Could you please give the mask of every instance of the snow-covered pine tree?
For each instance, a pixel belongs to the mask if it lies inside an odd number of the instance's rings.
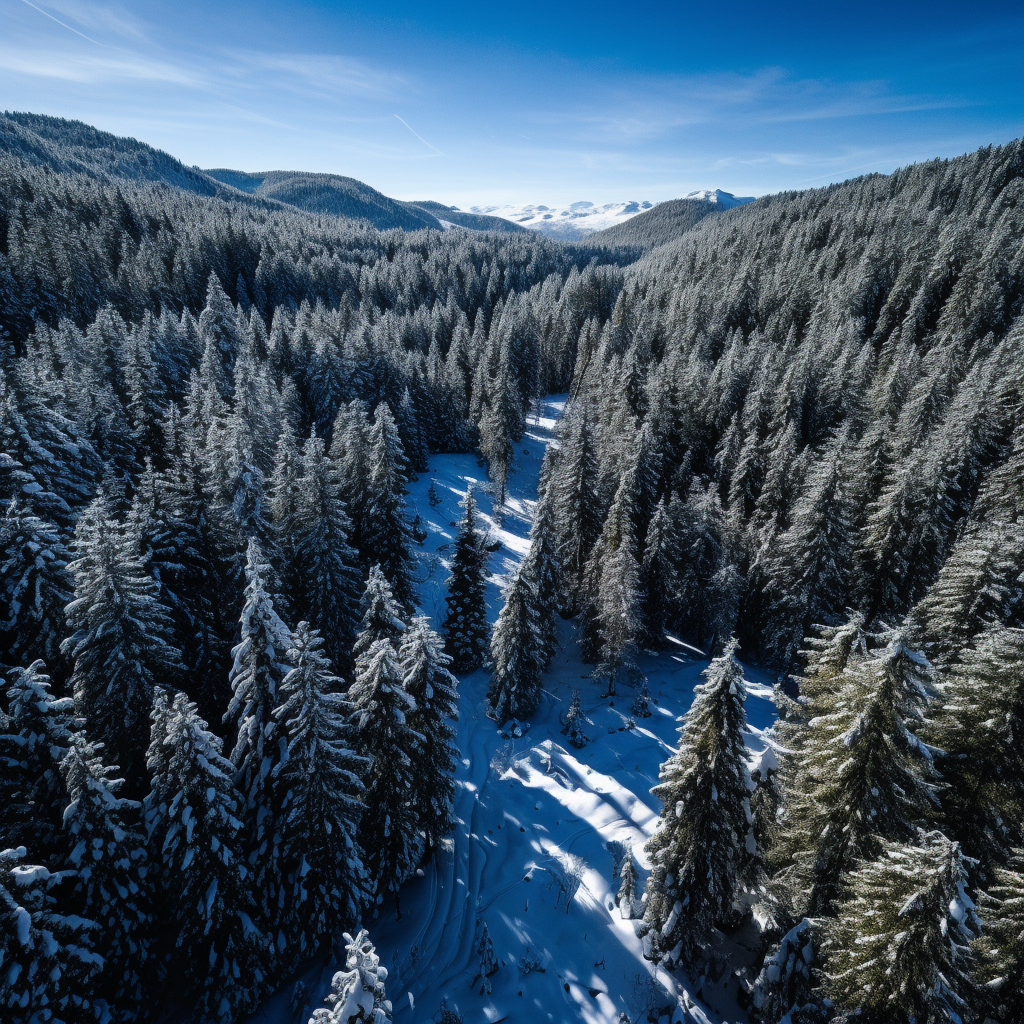
[[[619,872],[619,876],[621,880],[616,901],[622,920],[628,920],[632,918],[636,899],[638,877],[631,848],[624,852]]]
[[[499,967],[495,954],[492,940],[490,936],[486,922],[483,922],[481,936],[477,944],[476,952],[479,959],[478,972],[472,983],[474,988],[480,981],[480,993],[488,995],[492,992],[491,977],[498,971]]]
[[[835,625],[842,621],[852,583],[853,563],[853,535],[851,502],[846,481],[850,431],[844,427],[815,459],[802,490],[789,515],[792,524],[773,543],[763,567],[766,576],[765,593],[767,607],[764,636],[765,649],[776,663],[788,668],[796,657],[801,644],[814,624]]]
[[[388,405],[382,402],[376,409],[369,438],[370,450],[369,502],[366,510],[365,533],[366,550],[381,567],[398,601],[405,607],[411,607],[413,599],[414,560],[410,550],[411,530],[405,502],[408,465],[395,422]]]
[[[293,964],[316,953],[338,927],[353,924],[370,900],[372,885],[364,869],[356,837],[361,810],[362,780],[369,766],[353,749],[352,705],[338,692],[339,680],[332,675],[318,632],[305,622],[299,622],[288,657],[292,667],[280,685],[281,703],[274,716],[287,742],[287,757],[274,768],[274,785],[280,820],[281,870],[284,895],[278,929],[285,934],[284,963]]]
[[[234,768],[234,781],[242,798],[240,810],[246,824],[244,841],[238,850],[248,861],[258,898],[265,912],[273,918],[280,893],[280,866],[276,832],[280,810],[275,804],[269,776],[284,758],[285,740],[273,711],[278,706],[280,685],[289,670],[285,658],[292,645],[292,635],[275,610],[273,599],[265,587],[269,569],[255,538],[250,538],[247,552],[245,602],[241,617],[241,639],[233,651],[234,662],[228,679],[233,693],[223,720],[236,737],[230,760]]]
[[[491,651],[492,678],[488,692],[489,713],[499,724],[529,716],[536,708],[539,698],[542,655],[535,606],[535,595],[521,568],[514,572],[503,594],[504,602],[492,632]]]
[[[804,917],[784,934],[765,959],[754,983],[751,1002],[757,1019],[773,1024],[782,1020],[789,1014],[791,1021],[806,1019],[799,1012],[804,1011],[808,1020],[820,1019],[820,995],[814,991],[817,983],[815,974],[819,937],[811,921]]]
[[[837,919],[827,922],[823,946],[826,987],[838,1008],[864,1012],[884,1021],[939,1021],[953,1024],[969,1016],[975,1003],[971,941],[977,937],[980,922],[967,891],[967,867],[959,846],[937,832],[920,832],[911,844],[885,843],[877,860],[864,862],[849,876],[850,894],[839,906]]]
[[[601,641],[601,661],[595,672],[595,677],[606,680],[606,694],[616,694],[616,684],[621,674],[625,674],[627,681],[632,681],[636,673],[635,656],[637,643],[643,632],[640,580],[640,569],[637,559],[634,533],[632,496],[634,485],[632,472],[627,472],[622,478],[604,524],[601,535],[592,552],[588,571]]]
[[[64,607],[73,599],[67,568],[69,554],[58,529],[52,524],[41,519],[16,499],[11,499],[0,523],[0,619],[0,666],[14,667],[27,665],[39,659],[45,661],[61,683],[66,677],[67,667],[59,649],[65,633]]]
[[[162,707],[154,722],[153,737],[147,758],[153,778],[153,791],[146,805],[157,812],[151,818],[150,850],[157,851],[163,882],[161,897],[175,935],[171,961],[200,1009],[208,1018],[228,1024],[250,1014],[266,991],[269,943],[259,930],[254,879],[240,848],[243,836],[240,799],[232,783],[235,767],[221,755],[221,741],[210,732],[187,695],[180,693]]]
[[[536,608],[542,670],[548,669],[557,649],[557,615],[561,606],[561,572],[558,554],[552,492],[549,485],[539,496],[534,512],[534,517],[530,532],[530,546],[523,563],[523,571],[534,592]]]
[[[945,665],[956,658],[958,653],[991,624],[1012,621],[1024,595],[1020,582],[1024,567],[1024,525],[998,521],[970,522],[943,564],[937,576],[910,615],[916,631],[938,664]]]
[[[293,556],[290,577],[291,602],[296,614],[315,625],[323,638],[325,653],[340,675],[349,677],[353,665],[352,648],[355,637],[362,586],[355,551],[349,544],[351,525],[339,496],[340,486],[337,469],[325,453],[322,439],[311,436],[304,447],[301,477],[294,500],[292,544]]]
[[[483,665],[487,652],[489,628],[485,598],[485,573],[487,558],[484,533],[477,526],[478,510],[471,485],[460,504],[464,510],[448,579],[447,613],[443,627],[446,650],[451,657],[454,671],[461,673],[471,672]]]
[[[914,733],[925,721],[924,714],[935,693],[932,668],[921,653],[908,646],[899,630],[886,635],[887,647],[866,657],[856,639],[859,629],[857,621],[834,631],[817,653],[820,660],[801,679],[800,718],[776,724],[782,758],[781,778],[785,803],[771,857],[779,869],[776,878],[786,893],[794,917],[817,917],[833,913],[844,883],[843,878],[859,860],[871,860],[880,854],[880,839],[903,841],[912,838],[916,825],[928,821],[938,813],[932,752]]]
[[[366,930],[362,928],[354,937],[348,932],[344,933],[346,956],[345,968],[334,975],[331,994],[326,997],[331,1008],[317,1008],[307,1024],[387,1024],[391,1021],[392,1005],[386,994],[387,969],[379,964],[379,958]]]
[[[679,540],[676,535],[675,524],[664,498],[660,498],[647,527],[640,572],[639,586],[643,597],[643,621],[646,639],[657,648],[663,643],[666,628],[677,620],[679,583],[678,576]]]
[[[392,592],[390,585],[380,566],[376,565],[371,568],[366,584],[362,600],[363,617],[354,647],[354,654],[357,659],[368,652],[380,640],[388,640],[397,651],[401,637],[406,629],[402,611]]]
[[[423,738],[413,753],[413,804],[417,814],[418,827],[424,836],[425,854],[431,855],[454,827],[454,776],[458,752],[455,743],[456,732],[454,724],[458,717],[458,681],[449,670],[451,660],[440,637],[431,627],[427,617],[415,617],[403,637],[399,652],[404,686],[415,702],[415,709],[408,714],[409,726]]]
[[[559,557],[569,595],[576,602],[582,588],[587,564],[591,549],[601,532],[601,505],[597,493],[597,463],[588,411],[573,410],[563,421],[562,436],[562,450],[556,474],[551,483],[559,541]]]
[[[55,868],[60,867],[64,844],[61,832],[64,810],[68,801],[60,766],[82,724],[76,717],[72,698],[53,698],[43,662],[37,661],[24,669],[16,669],[11,675],[7,691],[7,713],[0,713],[0,846],[15,848],[21,846],[31,847],[35,856]]]
[[[567,736],[569,742],[573,747],[580,749],[586,745],[588,738],[584,731],[585,716],[581,707],[581,698],[579,689],[573,689],[570,706],[564,719],[562,733]]]
[[[92,949],[92,939],[98,927],[92,920],[65,911],[61,888],[68,875],[51,873],[46,867],[24,862],[27,854],[24,846],[0,850],[0,1007],[0,1016],[10,1024],[83,1024],[103,1019],[102,1008],[92,1004],[93,980],[103,966],[102,958]]]
[[[691,708],[681,720],[679,749],[662,765],[659,783],[651,790],[663,803],[659,827],[647,844],[653,867],[646,886],[645,922],[650,926],[650,953],[660,959],[695,961],[715,926],[726,919],[746,882],[753,840],[750,829],[749,780],[744,742],[746,685],[736,656],[737,642],[731,639],[721,656],[713,660],[704,673],[705,682],[697,686]]]
[[[1010,1024],[1018,1018],[1024,995],[1024,850],[1013,851],[1006,865],[994,868],[992,880],[981,895],[980,903],[983,925],[981,937],[974,944],[978,979],[982,984],[979,1001],[988,1015],[1000,1024]]]
[[[144,792],[146,742],[148,735],[148,715],[155,682],[164,681],[180,667],[179,654],[168,642],[173,626],[169,611],[159,602],[159,585],[146,570],[132,530],[114,519],[108,500],[102,495],[83,514],[76,528],[74,559],[69,566],[74,583],[74,599],[67,607],[68,624],[74,633],[62,643],[62,651],[75,662],[70,684],[78,711],[85,719],[90,737],[103,743],[107,758],[122,767],[129,796]]]
[[[424,739],[410,727],[408,718],[416,703],[403,686],[402,672],[395,649],[389,639],[380,639],[358,656],[355,679],[347,695],[354,706],[358,750],[370,763],[359,833],[368,871],[377,881],[377,904],[382,903],[386,895],[396,895],[402,883],[412,871],[420,854],[420,839],[417,833],[417,809],[412,802],[414,793],[413,758]]]
[[[70,848],[68,860],[75,873],[65,886],[73,890],[77,913],[96,922],[94,949],[103,959],[103,969],[96,992],[125,1019],[134,1019],[143,1001],[143,977],[147,973],[152,924],[145,838],[140,827],[140,804],[117,796],[124,780],[117,778],[117,767],[104,765],[95,748],[78,734],[60,765],[70,801],[64,812],[64,828]]]
[[[649,706],[650,696],[647,678],[644,674],[639,681],[637,689],[637,693],[631,705],[631,712],[635,717],[644,718],[648,718],[652,716]]]
[[[945,831],[981,862],[983,873],[993,864],[1004,862],[1012,848],[1024,845],[1024,750],[1020,741],[1024,731],[1024,629],[993,625],[977,636],[968,648],[961,650],[943,680],[939,709],[925,735],[941,750],[936,762],[945,783],[942,793],[942,809]]]

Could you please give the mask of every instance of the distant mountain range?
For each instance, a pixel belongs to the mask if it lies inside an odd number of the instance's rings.
[[[659,205],[650,201],[630,201],[599,206],[587,201],[579,201],[561,207],[527,204],[514,204],[487,206],[474,206],[469,209],[473,215],[488,215],[506,220],[528,229],[562,240],[576,240],[617,227]],[[685,199],[713,203],[723,209],[732,207],[753,201],[752,197],[738,197],[718,189],[690,193]]]
[[[27,113],[0,113],[0,149],[14,153],[34,164],[45,164],[55,171],[145,181],[157,181],[201,195],[226,197],[271,208],[293,207],[317,214],[334,215],[366,222],[381,230],[396,229],[409,230],[466,228],[483,231],[517,232],[532,231],[560,240],[572,241],[593,236],[609,244],[642,244],[650,248],[686,230],[705,215],[752,201],[717,189],[691,193],[687,198],[658,204],[648,201],[629,201],[599,206],[585,200],[560,207],[526,204],[471,207],[468,211],[429,200],[406,201],[390,198],[355,178],[332,174],[295,171],[247,172],[224,168],[206,170],[188,166],[173,157],[133,138],[120,138],[80,122]],[[636,229],[626,231],[625,226],[639,216]]]

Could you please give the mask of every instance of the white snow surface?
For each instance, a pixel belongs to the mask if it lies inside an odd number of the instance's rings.
[[[729,208],[753,202],[755,197],[739,197],[719,189],[712,190],[701,190],[689,193],[683,198],[697,200],[703,200],[715,203],[725,208]]]
[[[491,762],[510,745],[486,713],[487,671],[460,677],[456,809],[458,825],[445,850],[402,888],[400,920],[392,904],[364,923],[389,974],[387,985],[396,1024],[425,1024],[435,1018],[443,997],[472,1024],[571,1022],[615,1024],[624,1010],[632,1021],[647,1018],[642,991],[656,992],[657,1005],[672,1008],[671,1021],[727,1022],[742,1019],[727,972],[724,987],[707,981],[698,995],[687,978],[671,976],[644,960],[632,920],[622,920],[617,904],[616,844],[631,848],[639,869],[637,893],[641,894],[651,864],[642,847],[658,823],[659,802],[649,793],[662,762],[676,747],[678,717],[686,711],[707,661],[698,650],[676,639],[667,650],[640,658],[649,682],[652,715],[626,730],[633,691],[605,699],[579,656],[572,624],[562,623],[561,648],[544,680],[543,699],[524,736],[512,741],[511,768],[501,773]],[[544,398],[516,449],[504,517],[496,519],[484,472],[473,455],[432,455],[429,471],[409,485],[411,510],[421,516],[429,536],[419,552],[421,609],[439,629],[445,610],[447,561],[454,549],[461,499],[470,483],[476,484],[482,517],[503,546],[491,556],[487,601],[492,623],[501,607],[500,588],[526,553],[540,463],[565,403],[565,395]],[[306,1006],[290,1011],[292,984],[286,984],[252,1019],[273,1024],[304,1023],[328,992],[339,962],[332,958],[305,971]],[[750,668],[747,707],[752,761],[766,748],[762,735],[775,716],[768,677]],[[575,688],[580,688],[589,743],[579,751],[569,747],[559,725]],[[485,921],[500,965],[488,996],[472,985],[479,965],[475,948]],[[582,860],[582,883],[567,911],[556,880],[575,856]],[[433,479],[442,503],[432,509],[426,495]],[[545,969],[520,971],[523,957]]]

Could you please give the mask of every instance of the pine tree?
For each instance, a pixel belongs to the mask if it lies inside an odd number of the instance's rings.
[[[58,529],[29,511],[27,507],[12,499],[0,524],[0,591],[3,609],[0,618],[0,662],[12,667],[30,664],[38,659],[46,662],[62,682],[66,677],[66,666],[60,652],[60,644],[65,632],[64,608],[73,598],[67,570],[69,555]]]
[[[649,706],[650,696],[646,675],[640,679],[637,690],[637,694],[631,705],[631,714],[640,718],[648,718],[652,716]]]
[[[478,972],[472,983],[473,987],[480,981],[480,994],[490,995],[492,991],[491,977],[496,973],[499,968],[494,951],[493,942],[489,934],[486,922],[483,922],[481,937],[477,944],[476,951],[479,958],[479,967]]]
[[[102,958],[92,950],[91,943],[98,926],[90,920],[64,911],[62,886],[67,875],[51,873],[46,867],[23,863],[27,855],[25,846],[0,850],[0,966],[0,1010],[5,1021],[11,1024],[35,1024],[52,1021],[56,1024],[84,1024],[101,1018],[101,1008],[93,1005],[91,995],[93,979],[103,967]]]
[[[77,912],[98,924],[94,940],[95,951],[104,958],[100,991],[125,1019],[133,1019],[143,1000],[143,977],[147,974],[152,925],[146,863],[146,841],[140,828],[139,803],[116,796],[124,781],[116,777],[117,768],[104,765],[93,746],[77,735],[60,765],[70,802],[64,812],[64,828],[71,850],[68,860],[74,871],[73,885]]]
[[[107,757],[123,769],[129,794],[143,791],[144,764],[149,712],[154,684],[179,668],[179,654],[168,641],[173,625],[167,609],[159,602],[159,585],[146,571],[132,532],[113,518],[107,500],[101,496],[89,508],[76,526],[75,560],[68,566],[74,581],[74,599],[67,607],[68,624],[74,633],[61,644],[64,653],[75,661],[71,682],[76,708],[85,719],[90,737],[103,743]]]
[[[380,640],[387,640],[397,650],[406,627],[402,617],[402,610],[394,597],[389,583],[380,566],[374,566],[369,573],[362,600],[363,616],[353,651],[357,658],[365,654]]]
[[[356,552],[348,545],[351,525],[339,497],[340,487],[336,468],[325,454],[322,440],[313,436],[307,441],[303,455],[302,476],[298,483],[294,501],[292,543],[291,588],[292,606],[297,614],[315,625],[324,638],[325,653],[340,674],[348,676],[352,667],[352,647],[355,637],[361,588]]]
[[[663,644],[666,628],[678,619],[677,606],[679,588],[678,571],[678,538],[675,534],[674,523],[663,497],[656,506],[647,528],[640,572],[639,588],[643,599],[643,620],[646,637],[655,647]]]
[[[251,537],[247,553],[245,603],[241,618],[241,641],[233,650],[234,661],[229,678],[232,696],[223,721],[234,730],[236,740],[230,756],[234,782],[242,797],[240,811],[246,823],[245,842],[239,851],[248,861],[259,898],[267,914],[273,916],[271,909],[279,899],[280,867],[276,830],[279,808],[275,806],[270,781],[271,774],[284,757],[285,741],[273,712],[279,703],[279,689],[288,669],[285,658],[293,643],[291,634],[276,612],[265,582],[269,571],[256,540]]]
[[[394,419],[386,403],[381,403],[375,411],[374,423],[369,435],[370,497],[364,526],[366,550],[381,567],[398,601],[405,607],[411,607],[413,597],[414,563],[410,550],[411,532],[405,501],[408,474],[407,461]]]
[[[331,1009],[319,1008],[315,1010],[308,1024],[387,1024],[391,1021],[392,1005],[386,994],[387,969],[379,964],[379,958],[366,930],[362,928],[354,937],[348,932],[344,933],[346,948],[345,969],[337,972],[332,981],[332,993],[326,997]]]
[[[561,607],[561,569],[558,555],[554,514],[554,504],[549,486],[540,496],[534,510],[534,518],[530,532],[530,546],[523,563],[523,571],[534,592],[540,644],[541,666],[544,671],[549,667],[557,649],[557,615]]]
[[[935,687],[931,666],[923,656],[908,645],[900,632],[890,633],[887,647],[866,657],[857,643],[858,623],[834,631],[820,650],[820,663],[801,679],[800,718],[776,725],[783,757],[781,771],[785,804],[773,856],[780,868],[779,878],[798,916],[818,917],[834,912],[846,875],[859,860],[871,860],[880,854],[882,839],[901,841],[912,838],[916,824],[931,820],[938,811],[932,750],[913,731],[922,727]]]
[[[636,676],[635,654],[637,643],[643,631],[641,611],[640,572],[635,549],[632,496],[633,484],[631,472],[622,477],[599,540],[593,550],[588,571],[601,641],[601,661],[595,675],[606,680],[608,695],[615,695],[617,678],[624,672],[629,682]]]
[[[504,602],[493,630],[491,640],[491,654],[492,676],[487,696],[490,706],[489,714],[500,723],[527,717],[536,709],[539,698],[542,655],[535,610],[535,598],[521,569],[514,572],[503,594]]]
[[[471,485],[461,503],[464,510],[450,572],[446,602],[448,609],[444,625],[446,649],[451,657],[454,670],[460,673],[471,672],[481,667],[486,657],[489,626],[485,598],[485,577],[487,557],[484,534],[477,527],[478,512]]]
[[[992,884],[987,885],[980,901],[983,926],[981,937],[974,943],[978,979],[983,985],[980,1001],[989,1015],[1000,1024],[1009,1024],[1019,1016],[1019,1008],[1024,997],[1024,850],[1015,850],[1007,865],[995,868]]]
[[[653,865],[647,884],[645,922],[650,926],[651,952],[660,958],[694,960],[710,937],[713,927],[727,919],[747,879],[750,848],[749,780],[744,743],[746,685],[736,655],[737,643],[733,639],[704,672],[705,682],[697,686],[692,706],[681,721],[678,750],[662,765],[659,783],[651,790],[663,803],[659,828],[646,846]]]
[[[147,758],[153,779],[153,791],[146,804],[163,812],[152,815],[151,849],[159,852],[163,888],[162,895],[174,937],[172,962],[201,1011],[211,1018],[230,1024],[253,1011],[266,990],[269,944],[258,929],[253,877],[239,848],[243,834],[240,801],[231,781],[235,767],[222,756],[220,740],[209,732],[192,701],[179,692],[154,718],[153,737]]]
[[[619,875],[621,880],[616,901],[622,920],[628,920],[633,917],[637,888],[638,877],[631,849],[626,851],[622,859]]]
[[[281,860],[284,892],[281,928],[286,934],[289,964],[308,957],[322,947],[338,924],[354,923],[370,899],[371,885],[364,868],[356,839],[363,789],[361,778],[370,766],[353,751],[352,705],[338,691],[339,680],[332,675],[318,632],[302,621],[296,627],[293,648],[287,653],[292,667],[280,685],[281,704],[273,714],[287,742],[287,755],[273,771],[280,821]]]
[[[559,537],[559,556],[569,593],[575,599],[583,587],[585,572],[591,549],[601,532],[600,505],[596,489],[597,467],[592,435],[587,412],[565,417],[563,430],[562,453],[559,460],[557,474],[552,482],[555,513]]]
[[[42,662],[37,660],[27,668],[14,670],[6,693],[7,713],[0,716],[0,847],[31,846],[35,856],[45,860],[52,867],[58,867],[63,846],[61,828],[68,797],[60,766],[81,728],[71,698],[55,698],[50,692],[50,682]]]
[[[417,863],[420,843],[416,831],[418,810],[412,803],[414,794],[413,759],[424,739],[411,728],[408,718],[417,705],[404,687],[396,652],[390,640],[382,639],[358,656],[355,679],[348,695],[354,706],[358,751],[371,762],[364,800],[365,810],[360,825],[360,838],[370,876],[377,880],[377,904],[388,895],[395,895]]]
[[[838,1006],[852,1011],[858,1009],[888,1021],[905,1022],[916,1020],[943,1021],[954,1024],[970,1014],[974,999],[970,943],[978,934],[979,922],[973,903],[967,893],[967,867],[958,845],[936,832],[921,833],[912,845],[885,844],[878,860],[864,863],[850,875],[851,894],[839,907],[838,917],[827,925],[824,946],[826,987]]]
[[[804,638],[815,624],[830,626],[842,621],[852,581],[853,563],[851,509],[845,478],[848,432],[844,430],[819,456],[790,515],[792,524],[772,545],[765,565],[767,608],[765,629],[767,650],[778,664],[787,667],[792,663]]]
[[[942,810],[946,831],[982,862],[982,869],[1006,860],[1011,848],[1024,844],[1024,751],[1019,740],[1024,732],[1024,630],[994,625],[976,637],[973,644],[961,652],[945,676],[940,699],[941,707],[926,735],[941,751],[936,762],[945,784],[942,794]]]
[[[579,689],[573,689],[570,705],[563,722],[562,733],[567,736],[569,742],[573,747],[580,749],[586,745],[588,738],[585,734],[584,729],[585,716],[581,708],[581,699]]]
[[[417,810],[418,827],[425,839],[425,853],[430,856],[455,826],[453,799],[455,790],[454,777],[458,751],[455,745],[456,732],[454,724],[458,717],[458,681],[449,670],[451,659],[445,652],[442,640],[431,627],[426,616],[413,619],[398,651],[405,689],[415,702],[415,709],[409,713],[409,727],[423,738],[413,754],[413,805]]]
[[[752,1003],[758,1019],[775,1024],[790,1015],[790,1020],[802,1020],[801,1010],[808,1020],[820,1019],[819,995],[815,992],[816,980],[814,972],[818,958],[819,938],[811,922],[804,918],[786,932],[768,955],[755,981],[752,993]]]

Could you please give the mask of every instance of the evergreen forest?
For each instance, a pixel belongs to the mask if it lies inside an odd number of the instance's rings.
[[[591,674],[564,694],[563,735],[580,758],[603,743],[580,703],[625,703],[636,729],[656,711],[644,659],[684,647],[706,667],[652,792],[661,816],[642,853],[619,858],[614,916],[630,920],[652,966],[694,980],[720,976],[722,936],[756,935],[738,990],[743,1015],[759,1023],[1013,1024],[1024,1004],[1024,142],[807,191],[775,194],[726,211],[672,202],[577,244],[448,217],[441,204],[400,204],[349,178],[207,175],[147,146],[57,118],[7,113],[0,120],[0,1018],[13,1024],[93,1024],[141,1020],[243,1022],[319,958],[340,965],[318,1024],[390,1020],[399,1000],[372,941],[380,915],[401,912],[403,888],[444,852],[454,826],[461,676],[483,672],[492,730],[521,738],[541,705],[555,660],[573,644]],[[468,487],[446,556],[444,610],[421,605],[426,529],[408,491],[444,452],[477,458],[497,518],[541,398],[568,396],[542,463],[526,553],[507,577],[493,626],[484,598],[495,546],[477,494]],[[757,759],[745,747],[748,665],[770,676],[777,718]],[[485,923],[474,943],[480,993],[504,964]],[[560,880],[567,914],[584,874],[568,860]]]

